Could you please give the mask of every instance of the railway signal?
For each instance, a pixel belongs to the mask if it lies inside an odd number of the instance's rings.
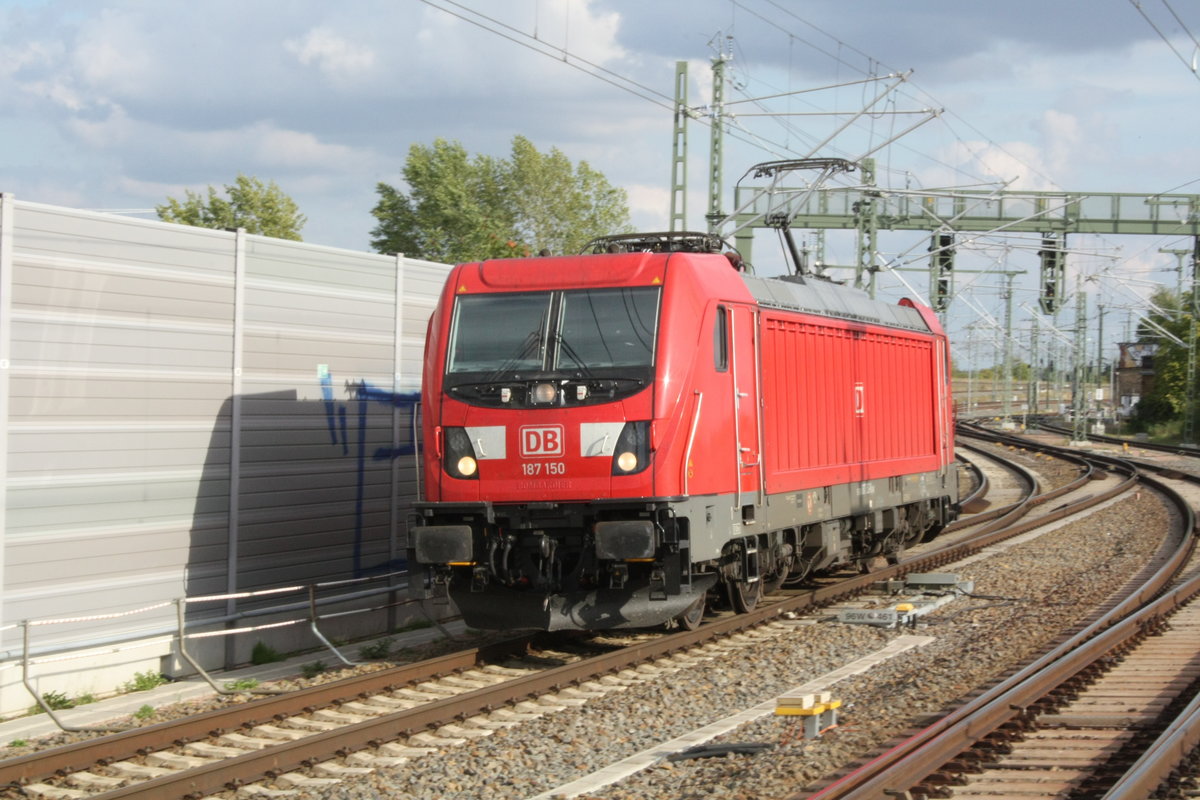
[[[931,294],[930,299],[932,308],[939,313],[947,310],[953,293],[953,273],[955,250],[955,239],[953,231],[939,231],[932,235],[930,244]]]
[[[1064,302],[1064,291],[1063,282],[1065,274],[1065,235],[1053,233],[1044,233],[1042,241],[1042,248],[1038,251],[1041,261],[1041,277],[1039,303],[1042,313],[1053,314],[1060,310]]]

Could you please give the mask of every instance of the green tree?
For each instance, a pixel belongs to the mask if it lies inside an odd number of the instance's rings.
[[[541,154],[527,138],[518,135],[513,141],[510,160],[478,155],[471,158],[460,143],[437,139],[431,147],[413,144],[402,173],[409,193],[382,182],[376,186],[380,198],[372,213],[378,221],[371,244],[380,252],[400,252],[420,258],[451,263],[523,255],[546,249],[558,254],[578,252],[594,236],[630,230],[626,195],[583,161],[575,165],[557,149]]]
[[[1149,301],[1157,308],[1138,324],[1138,342],[1157,342],[1158,348],[1154,357],[1154,380],[1151,390],[1140,399],[1135,409],[1135,423],[1143,427],[1180,418],[1186,412],[1188,395],[1186,381],[1188,351],[1186,345],[1190,333],[1191,317],[1185,310],[1186,298],[1171,290],[1163,288],[1153,294]],[[1180,346],[1163,334],[1164,330],[1185,344]]]
[[[207,198],[187,189],[184,202],[169,197],[166,203],[155,207],[159,218],[164,221],[216,229],[229,229],[244,228],[247,232],[271,237],[301,241],[300,231],[307,220],[299,211],[297,204],[272,181],[265,184],[260,180],[239,173],[234,184],[224,186],[224,196],[210,185],[207,190]]]
[[[512,255],[508,246],[514,226],[513,211],[503,202],[502,171],[499,161],[483,156],[469,157],[463,145],[439,139],[430,147],[412,144],[403,172],[411,192],[408,196],[384,182],[377,185],[380,201],[372,211],[379,223],[372,232],[372,244],[378,252],[401,253],[434,261],[455,262]]]
[[[537,250],[545,248],[556,254],[579,253],[588,241],[602,235],[630,231],[626,192],[608,183],[604,176],[582,161],[573,167],[569,159],[555,147],[545,154],[540,153],[528,139],[518,136],[513,140],[506,185],[507,195],[515,207],[516,239]]]

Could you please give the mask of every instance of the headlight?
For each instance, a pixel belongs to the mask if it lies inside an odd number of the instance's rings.
[[[629,475],[644,471],[650,464],[649,436],[649,421],[638,421],[636,422],[626,422],[616,442],[611,472],[612,475]]]
[[[446,473],[455,478],[464,479],[478,479],[478,469],[475,452],[469,437],[464,429],[460,427],[448,427],[443,430],[445,448],[443,456],[443,465]]]
[[[557,396],[557,387],[552,383],[537,383],[533,389],[533,403],[538,404],[550,404],[554,402]]]

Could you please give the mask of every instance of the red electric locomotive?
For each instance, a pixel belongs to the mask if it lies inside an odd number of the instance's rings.
[[[450,594],[469,625],[481,628],[596,629],[698,624],[708,597],[725,597],[739,612],[753,608],[764,591],[834,565],[867,564],[937,533],[958,512],[948,342],[931,310],[906,300],[897,305],[874,301],[864,293],[813,276],[755,277],[740,270],[740,259],[723,254],[721,240],[701,233],[612,237],[586,255],[485,261],[455,267],[429,324],[423,380],[423,494],[410,535],[410,581],[420,594]]]

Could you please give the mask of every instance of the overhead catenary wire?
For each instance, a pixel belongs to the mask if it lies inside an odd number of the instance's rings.
[[[440,2],[461,9],[465,13],[460,13],[431,0],[419,0],[424,4],[503,38],[541,55],[549,57],[626,92],[673,112],[674,102],[673,98],[659,91],[570,52],[567,48],[549,44],[535,35],[526,33],[497,19],[452,0],[440,0]],[[543,48],[551,48],[553,52]],[[474,15],[477,19],[467,15]]]
[[[540,37],[536,23],[532,34],[455,0],[421,0],[424,4],[510,41],[522,47],[560,62],[606,83],[665,109],[674,110],[673,98],[643,83],[575,54],[566,46],[553,45]],[[800,36],[740,0],[731,0],[731,8],[739,9],[789,36],[789,41],[797,41],[831,59],[840,66],[853,69],[860,74],[873,77],[871,71],[848,61],[839,54]],[[889,67],[880,60],[841,40],[819,27],[803,19],[774,0],[763,0],[775,9],[833,41],[839,51],[844,50],[861,56],[874,66],[882,66],[894,74],[900,72]],[[730,130],[731,138],[778,155],[786,153],[799,154],[786,142],[773,141],[761,134],[749,134],[743,126],[740,131]],[[990,146],[1016,160],[1020,160],[972,126],[949,112],[988,142]],[[901,144],[911,152],[948,168],[961,172],[961,165],[946,164],[930,154],[920,152]],[[956,134],[958,140],[969,153],[972,149],[971,144]],[[758,97],[729,103],[759,101]],[[696,120],[703,124],[711,124],[701,116]],[[797,133],[792,128],[786,128],[789,134]],[[852,85],[861,81],[848,81],[845,85]],[[771,97],[780,97],[787,93],[780,93]]]
[[[1198,71],[1197,64],[1187,58],[1180,52],[1161,28],[1152,19],[1142,6],[1141,0],[1128,0],[1133,6],[1185,67],[1195,77],[1200,81],[1200,71]],[[1199,49],[1200,44],[1178,17],[1168,3],[1164,0],[1164,3],[1181,26]]]
[[[751,105],[756,110],[708,117],[693,113],[692,118],[703,125],[725,124],[727,138],[780,158],[807,153],[819,138],[789,122],[788,117],[804,119],[821,113],[836,117],[839,112],[798,110],[790,105],[796,97],[809,96],[820,90],[777,91],[753,98],[745,89],[749,78],[731,83],[734,91],[743,96],[725,101],[724,106]],[[842,78],[828,88],[838,89],[867,84],[896,75],[899,71],[806,19],[775,0],[730,0],[731,15],[746,14],[788,36],[789,64],[793,64],[796,44],[809,49],[834,62]],[[561,45],[547,42],[537,24],[530,33],[457,0],[421,0],[428,6],[566,65],[664,109],[674,110],[674,99],[638,80],[575,54],[566,41]],[[934,153],[918,150],[894,134],[894,127],[885,144],[865,150],[869,154],[885,147],[903,149],[919,158],[980,183],[986,182],[982,176],[972,175],[968,163],[981,164],[993,153],[1022,166],[1024,173],[1057,190],[1059,185],[1007,146],[998,143],[952,110],[939,109],[937,119],[971,161],[950,163]],[[859,113],[862,134],[874,139],[876,118],[898,118],[901,110],[892,96],[888,107]],[[775,138],[745,124],[758,117],[772,118],[784,136]],[[932,100],[930,93],[910,80],[896,94],[899,98]],[[774,114],[767,102],[786,98],[789,108]],[[880,172],[902,174],[908,184],[914,175],[910,170],[899,171],[881,164]],[[829,141],[823,146],[849,157],[845,147]],[[1165,0],[1161,0],[1169,13],[1186,30],[1174,8]],[[748,55],[739,50],[740,64],[752,62],[753,54]],[[801,35],[796,28],[802,26],[812,33]],[[1140,0],[1130,0],[1144,14]]]

